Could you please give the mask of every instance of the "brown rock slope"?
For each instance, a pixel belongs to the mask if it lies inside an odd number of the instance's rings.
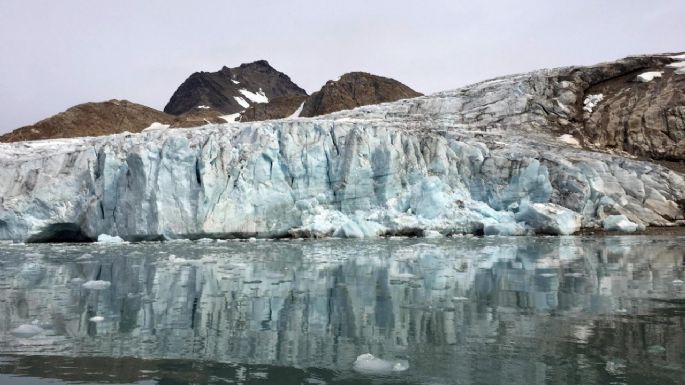
[[[285,96],[281,97],[275,98],[264,104],[256,104],[250,107],[243,112],[240,117],[240,122],[259,121],[277,119],[288,117],[292,115],[305,101],[308,97],[304,96]]]
[[[307,117],[322,115],[343,110],[352,109],[360,106],[390,102],[402,99],[422,96],[422,94],[395,80],[363,72],[353,72],[342,75],[339,80],[327,82],[321,89],[310,96],[305,103],[300,116]]]
[[[585,148],[626,154],[663,161],[685,162],[685,74],[683,69],[685,56],[674,54],[663,55],[635,56],[612,62],[585,67],[574,67],[552,70],[540,87],[540,91],[546,98],[532,103],[529,109],[547,117],[549,129],[560,134],[565,133],[573,135]],[[652,78],[644,79],[649,73],[658,74]]]
[[[353,72],[343,75],[338,81],[329,81],[317,92],[308,97],[281,97],[273,99],[269,103],[253,105],[242,113],[240,118],[242,122],[285,118],[292,115],[305,101],[300,116],[305,117],[317,116],[339,111],[351,109],[361,106],[395,101],[401,99],[416,97],[423,95],[396,80],[362,72]]]
[[[111,100],[103,102],[87,103],[77,105],[49,118],[40,121],[36,124],[19,128],[7,134],[0,136],[0,141],[9,142],[44,139],[107,135],[126,131],[133,132],[140,132],[154,122],[169,124],[173,123],[174,117],[151,108],[125,100]]]

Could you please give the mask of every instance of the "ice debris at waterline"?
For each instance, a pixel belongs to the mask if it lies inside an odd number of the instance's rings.
[[[498,78],[452,91],[340,112],[320,117],[212,125],[194,129],[154,130],[137,134],[0,144],[0,239],[35,242],[103,239],[103,233],[129,241],[187,238],[360,237],[481,233],[494,235],[571,234],[582,228],[602,228],[607,217],[620,214],[639,226],[672,226],[684,218],[680,205],[685,195],[683,175],[651,162],[639,161],[615,154],[588,151],[558,139],[561,132],[587,114],[583,108],[601,113],[604,100],[588,88],[593,82],[608,81],[622,72],[639,68],[641,57],[603,66],[549,70]]]
[[[353,368],[355,371],[369,373],[379,373],[377,374],[385,373],[406,371],[409,367],[407,360],[387,360],[375,357],[374,355],[367,353],[359,355],[353,364]]]

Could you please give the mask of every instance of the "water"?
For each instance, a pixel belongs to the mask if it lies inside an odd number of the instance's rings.
[[[634,236],[630,237],[548,237],[375,240],[371,241],[335,240],[322,241],[190,242],[103,245],[0,245],[0,384],[291,384],[684,384],[685,374],[685,237]],[[407,371],[357,372],[352,365],[365,352],[392,363],[408,362]],[[36,335],[20,335],[17,326],[39,331]]]

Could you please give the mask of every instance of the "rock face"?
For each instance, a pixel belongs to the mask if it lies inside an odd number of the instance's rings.
[[[337,81],[329,81],[321,89],[310,96],[305,103],[300,116],[305,117],[318,116],[343,110],[347,110],[362,106],[396,101],[402,99],[417,97],[422,95],[396,80],[362,72],[353,72],[342,75]]]
[[[0,137],[0,142],[11,142],[47,139],[110,135],[127,132],[132,133],[137,133],[154,125],[161,127],[184,128],[203,126],[209,124],[220,124],[229,121],[233,122],[239,116],[225,116],[215,109],[207,108],[195,108],[179,116],[173,116],[146,106],[130,102],[126,100],[109,100],[111,101],[80,104],[58,114],[30,126],[22,127]]]
[[[685,66],[685,55],[663,55],[634,57],[584,68],[569,67],[551,73],[544,85],[543,94],[549,96],[536,107],[543,109],[551,116],[549,128],[572,134],[587,148],[620,153],[661,160],[678,161],[685,160],[685,77],[677,72]]]
[[[341,76],[339,80],[327,82],[320,90],[308,97],[298,96],[281,97],[273,99],[267,104],[256,104],[245,110],[240,117],[241,122],[269,120],[291,117],[311,117],[355,108],[361,106],[391,102],[403,99],[416,97],[422,95],[396,80],[362,72],[352,72]]]
[[[324,236],[361,237],[388,235],[477,233],[508,234],[544,233],[569,234],[583,228],[601,228],[607,217],[619,214],[639,226],[669,226],[684,218],[680,204],[685,198],[685,182],[683,175],[656,164],[613,154],[583,149],[558,135],[571,132],[580,136],[578,116],[587,89],[645,61],[673,62],[666,56],[631,58],[612,64],[589,67],[571,67],[498,78],[451,91],[330,114],[325,117],[205,126],[201,129],[148,131],[140,134],[0,145],[0,239],[32,241],[94,239],[100,234],[119,236],[128,241],[159,238]]]
[[[278,119],[290,117],[298,111],[298,108],[301,108],[307,97],[303,95],[298,95],[294,96],[286,96],[274,98],[265,104],[257,104],[253,105],[244,111],[240,116],[239,121],[243,122],[260,121]]]
[[[243,64],[235,68],[224,67],[216,72],[198,72],[193,74],[180,85],[164,109],[165,112],[174,115],[180,115],[188,112],[200,106],[205,106],[216,110],[223,114],[231,114],[238,113],[257,103],[265,103],[274,98],[284,96],[307,96],[306,92],[291,81],[289,77],[270,66],[265,59],[251,63]]]
[[[151,108],[124,100],[111,100],[103,102],[81,104],[70,108],[63,112],[41,121],[33,125],[22,127],[0,137],[0,141],[9,142],[44,139],[107,135],[124,132],[139,132],[155,122],[170,124],[174,121],[174,117]]]

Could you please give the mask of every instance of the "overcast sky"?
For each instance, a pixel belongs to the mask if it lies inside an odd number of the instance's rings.
[[[177,86],[193,71],[215,71],[225,65],[230,67],[263,58],[311,93],[346,71],[360,70],[395,78],[424,93],[454,88],[495,76],[554,66],[595,63],[635,54],[685,50],[685,0],[543,0],[449,1],[357,0],[333,1],[239,0],[181,1],[171,0],[0,0],[0,133],[32,123],[79,103],[120,98],[162,109]]]

